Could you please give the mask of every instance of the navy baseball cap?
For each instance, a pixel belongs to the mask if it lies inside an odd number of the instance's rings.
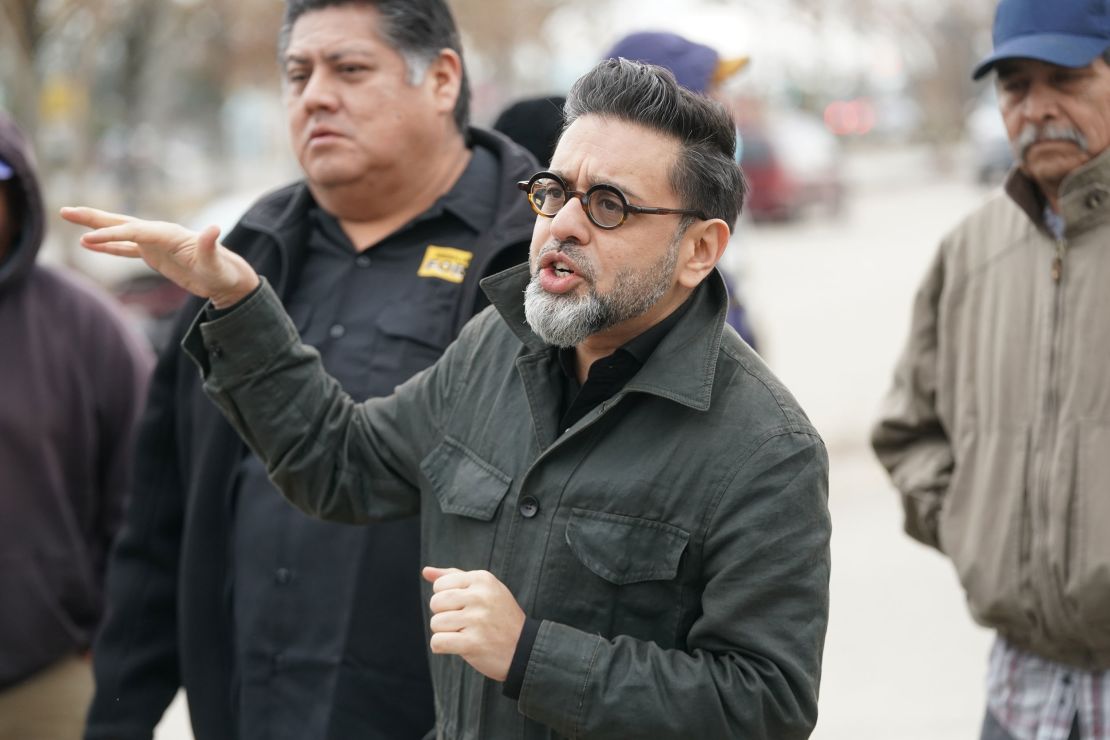
[[[676,34],[667,32],[637,32],[624,37],[612,47],[603,59],[625,58],[629,60],[661,66],[671,71],[680,85],[694,92],[704,94],[715,84],[722,82],[748,64],[750,58],[746,56],[723,59],[711,47],[690,41]]]
[[[11,179],[14,175],[13,169],[0,157],[0,181],[5,181]]]
[[[1110,0],[1001,0],[997,8],[993,29],[994,51],[977,65],[972,76],[976,81],[987,74],[998,61],[1014,58],[1028,58],[1070,68],[1086,67],[1110,46]]]

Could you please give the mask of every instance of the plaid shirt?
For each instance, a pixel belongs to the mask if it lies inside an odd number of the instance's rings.
[[[1083,671],[1033,655],[1016,647],[999,637],[992,648],[988,674],[988,706],[998,723],[1017,740],[1068,740],[1073,724],[1077,719],[1082,740],[1110,740],[1110,671]]]

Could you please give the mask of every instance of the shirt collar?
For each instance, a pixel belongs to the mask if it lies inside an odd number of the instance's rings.
[[[496,205],[491,198],[474,197],[474,193],[495,189],[498,175],[497,160],[490,151],[482,147],[475,147],[466,168],[449,191],[442,196],[426,211],[415,218],[411,224],[435,218],[447,212],[457,218],[476,234],[481,234],[492,226],[496,216]],[[333,244],[349,245],[350,241],[337,218],[314,203],[310,211],[316,230]]]
[[[644,364],[655,349],[688,310],[693,298],[693,292],[680,306],[664,318],[614,351],[609,357],[622,353],[631,359],[629,378]],[[576,352],[574,347],[558,349],[558,359],[563,372],[570,378],[577,380]],[[702,288],[700,284],[694,292]],[[607,358],[602,358],[596,361],[600,362]]]
[[[463,172],[451,189],[435,203],[424,216],[430,217],[446,211],[457,217],[477,234],[483,233],[491,227],[496,217],[496,205],[494,198],[475,197],[475,193],[492,192],[496,190],[498,179],[498,164],[494,154],[484,147],[473,147],[470,160]]]

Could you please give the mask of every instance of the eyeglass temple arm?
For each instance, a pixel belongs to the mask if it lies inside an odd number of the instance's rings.
[[[709,220],[707,216],[699,211],[687,209],[672,209],[668,208],[639,206],[631,204],[627,204],[627,209],[632,212],[644,214],[670,215],[675,214],[696,216],[698,218],[704,220]]]

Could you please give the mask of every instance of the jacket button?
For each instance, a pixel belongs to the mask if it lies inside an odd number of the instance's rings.
[[[361,268],[366,268],[370,266],[371,262],[371,258],[367,255],[359,255],[355,261],[357,266]]]
[[[329,336],[334,339],[338,339],[343,337],[345,335],[346,331],[345,327],[341,324],[336,324],[331,326],[329,330]]]
[[[1089,209],[1095,209],[1101,206],[1105,200],[1106,194],[1102,190],[1097,190],[1087,195],[1086,204]]]
[[[286,568],[278,568],[274,574],[274,578],[277,583],[283,585],[288,584],[292,579],[292,572]]]
[[[213,342],[209,347],[209,353],[211,357],[215,358],[219,358],[223,356],[223,351],[221,346],[217,343]]]
[[[528,496],[521,500],[519,507],[519,511],[522,517],[529,519],[535,517],[539,511],[539,502],[534,497]]]

